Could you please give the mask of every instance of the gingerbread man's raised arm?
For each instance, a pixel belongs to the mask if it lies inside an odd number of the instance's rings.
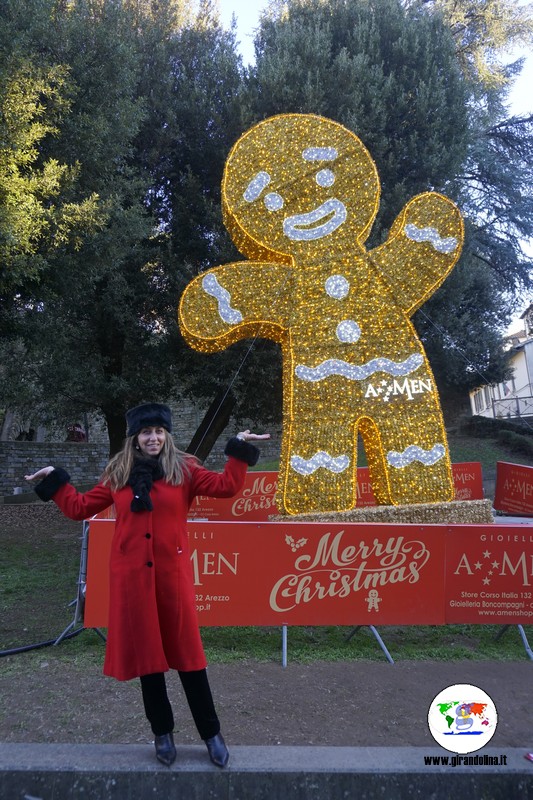
[[[380,274],[388,283],[399,305],[411,316],[440,286],[459,258],[464,238],[464,228],[460,212],[452,201],[437,193],[431,192],[418,195],[411,200],[397,217],[384,244],[369,252],[370,259]]]
[[[235,262],[218,267],[199,275],[187,286],[181,298],[179,309],[179,320],[181,332],[189,345],[204,352],[217,352],[240,339],[257,336],[281,341],[289,323],[289,301],[293,281],[292,268],[283,264],[251,262]]]

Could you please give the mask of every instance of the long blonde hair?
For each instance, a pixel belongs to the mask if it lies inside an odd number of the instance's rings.
[[[182,484],[185,478],[190,476],[193,465],[199,461],[193,456],[180,450],[176,447],[171,435],[164,429],[165,440],[158,459],[163,471],[163,476],[167,482],[174,486]],[[135,460],[139,453],[137,446],[137,435],[126,438],[122,449],[107,464],[101,477],[101,482],[105,485],[109,485],[112,490],[116,491],[126,486]]]

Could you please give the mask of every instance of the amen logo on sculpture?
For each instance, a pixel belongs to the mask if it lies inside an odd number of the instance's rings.
[[[180,301],[179,322],[184,338],[192,348],[208,353],[222,350],[242,338],[263,337],[280,343],[283,361],[283,431],[277,504],[281,514],[345,511],[357,506],[357,434],[363,437],[373,489],[379,505],[396,505],[447,502],[455,498],[447,441],[433,375],[410,317],[443,282],[459,258],[465,232],[458,208],[446,197],[431,191],[410,199],[395,221],[384,244],[369,251],[364,246],[379,207],[380,185],[375,163],[358,137],[335,121],[312,115],[289,114],[272,117],[251,128],[236,142],[227,159],[222,183],[223,219],[237,247],[249,260],[219,266],[198,276],[186,288]]]

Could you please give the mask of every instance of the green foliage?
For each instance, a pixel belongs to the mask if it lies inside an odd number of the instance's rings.
[[[492,438],[499,437],[500,432],[505,431],[513,432],[522,436],[533,436],[533,428],[522,422],[513,422],[509,420],[491,418],[475,415],[464,420],[461,426],[461,432],[470,436],[485,438]]]
[[[498,280],[479,259],[472,257],[470,249],[472,241],[469,236],[463,257],[443,285],[416,314],[414,318],[417,330],[424,344],[442,396],[448,398],[459,392],[467,405],[467,392],[483,383],[495,383],[510,377],[508,365],[509,361],[500,331],[501,321],[506,315],[508,306],[504,300],[502,287]]]
[[[417,328],[428,341],[426,348],[442,393],[453,401],[454,396],[479,384],[498,382],[508,377],[508,360],[502,348],[502,333],[511,315],[530,287],[531,264],[522,244],[533,235],[533,117],[509,117],[507,106],[508,91],[521,66],[521,61],[505,66],[511,51],[518,45],[533,42],[533,21],[530,5],[490,0],[435,0],[418,5],[443,16],[455,40],[457,56],[468,87],[469,130],[467,156],[451,183],[450,192],[456,199],[466,219],[466,241],[460,264],[434,297],[416,319]]]
[[[232,381],[240,416],[263,422],[280,417],[280,354],[271,343],[242,343],[209,358],[185,347],[176,327],[176,308],[183,286],[202,269],[240,258],[221,223],[220,182],[224,161],[234,141],[251,123],[277,112],[307,111],[332,117],[358,133],[375,158],[382,180],[382,203],[371,244],[379,242],[405,201],[419,192],[435,188],[458,200],[468,219],[468,239],[460,265],[415,321],[452,414],[471,383],[501,380],[508,365],[498,341],[515,296],[529,284],[529,266],[520,246],[533,230],[533,120],[507,119],[506,92],[520,65],[511,65],[500,80],[503,53],[529,36],[529,6],[513,9],[511,0],[502,0],[499,18],[494,0],[415,0],[275,0],[263,17],[256,42],[257,65],[246,72],[236,52],[234,32],[221,30],[213,1],[200,2],[198,12],[185,0],[0,0],[0,105],[0,286],[3,339],[0,365],[1,403],[70,422],[83,411],[99,411],[107,420],[113,451],[122,443],[125,407],[153,397],[194,396],[209,400]],[[482,75],[482,65],[500,70],[495,79]]]
[[[186,15],[186,6],[167,0],[154,15],[151,3],[103,2],[71,2],[67,9],[50,1],[40,38],[35,33],[35,53],[45,45],[55,63],[64,64],[69,76],[70,106],[52,140],[43,143],[41,156],[67,162],[76,155],[77,173],[70,200],[75,203],[84,192],[98,195],[101,224],[74,244],[65,241],[47,261],[46,280],[39,286],[27,284],[17,299],[13,325],[12,359],[7,351],[3,371],[6,379],[16,370],[27,391],[26,402],[35,410],[65,421],[85,411],[100,411],[107,421],[112,452],[120,446],[125,433],[124,412],[127,407],[148,398],[177,396],[187,384],[193,357],[177,333],[176,308],[181,288],[217,249],[231,249],[218,221],[219,185],[223,161],[236,130],[236,91],[240,67],[230,35],[222,33],[204,6],[197,20]],[[5,380],[4,401],[21,407],[14,382]],[[31,387],[39,391],[32,399]]]
[[[141,296],[138,277],[146,259],[143,243],[153,231],[142,199],[147,187],[138,170],[130,165],[132,142],[144,113],[142,101],[135,94],[139,66],[135,49],[135,35],[128,14],[115,3],[77,3],[70,4],[67,10],[49,2],[46,26],[33,32],[28,51],[36,57],[43,50],[45,36],[50,61],[60,64],[69,78],[69,109],[59,122],[53,138],[41,141],[40,158],[57,163],[76,161],[76,180],[62,195],[67,203],[65,221],[76,214],[76,206],[84,196],[98,197],[99,225],[86,230],[74,241],[60,237],[54,251],[47,254],[46,279],[39,285],[27,284],[17,297],[14,332],[25,344],[25,358],[16,362],[25,386],[35,385],[41,392],[49,411],[86,410],[116,403],[124,392],[124,380],[117,366],[126,329],[132,326],[134,331],[143,327],[139,306],[127,306],[133,296],[147,305],[146,292]]]
[[[498,440],[509,448],[512,453],[533,457],[533,441],[527,436],[508,430],[501,430],[498,434]]]
[[[0,152],[0,292],[20,287],[25,280],[36,278],[45,267],[46,254],[70,242],[79,243],[81,236],[99,221],[99,212],[96,194],[92,194],[73,202],[66,198],[77,177],[77,164],[60,163],[55,157],[42,158],[42,150],[46,140],[58,134],[58,126],[69,110],[69,71],[61,64],[40,65],[15,49],[8,58],[0,56],[0,138],[2,145]]]
[[[473,83],[480,83],[486,88],[500,87],[508,83],[509,77],[506,71],[504,57],[518,47],[531,45],[533,32],[533,18],[530,4],[516,2],[516,0],[413,0],[414,4],[430,6],[442,15],[454,36],[458,58],[464,72]]]

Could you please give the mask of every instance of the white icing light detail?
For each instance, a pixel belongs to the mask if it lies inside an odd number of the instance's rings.
[[[349,281],[344,276],[336,274],[327,278],[325,282],[325,289],[327,294],[331,297],[338,300],[343,299],[348,295],[350,287]]]
[[[202,283],[202,287],[206,293],[216,298],[218,302],[218,311],[219,315],[223,321],[229,324],[236,324],[242,321],[243,317],[240,311],[231,307],[230,303],[231,299],[230,293],[220,285],[215,275],[211,273],[204,276]]]
[[[456,249],[458,242],[455,237],[442,238],[436,229],[432,227],[428,227],[420,228],[414,224],[410,223],[405,226],[404,230],[408,238],[417,242],[429,242],[433,248],[439,252],[446,254],[452,253]]]
[[[342,360],[334,359],[328,359],[314,368],[299,364],[295,369],[296,376],[304,381],[316,382],[336,374],[351,380],[363,380],[377,372],[384,372],[396,376],[404,376],[416,370],[423,362],[423,355],[414,353],[402,362],[395,362],[389,359],[380,357],[372,360],[360,366],[354,365]]]
[[[361,335],[361,330],[358,324],[352,320],[344,320],[337,325],[336,332],[337,338],[344,343],[353,343],[357,342]]]
[[[425,450],[417,445],[412,445],[408,447],[401,453],[397,451],[389,451],[387,454],[387,460],[393,467],[402,468],[409,465],[415,461],[418,461],[427,466],[433,465],[445,455],[445,447],[441,444],[436,444],[429,450]]]
[[[296,455],[291,457],[291,467],[300,474],[305,476],[313,474],[317,469],[322,468],[334,473],[341,473],[350,465],[350,458],[345,455],[334,457],[323,451],[319,451],[308,460]]]
[[[243,195],[244,199],[248,202],[252,202],[258,198],[263,190],[270,184],[271,178],[269,174],[264,171],[259,171],[252,179],[248,185]]]
[[[303,159],[307,161],[334,161],[338,156],[338,151],[333,147],[309,147],[304,150],[302,154]]]
[[[267,194],[264,199],[264,203],[268,211],[276,211],[282,208],[284,204],[283,198],[277,193],[273,192]]]
[[[309,212],[288,217],[283,221],[283,230],[287,237],[296,241],[308,241],[320,239],[330,234],[343,224],[347,216],[346,206],[336,198],[331,198],[318,207]],[[330,216],[327,222],[310,227],[314,223],[319,223],[328,216]]]
[[[329,187],[333,185],[335,181],[335,174],[331,170],[327,169],[323,169],[318,172],[315,179],[317,184],[322,187]]]

